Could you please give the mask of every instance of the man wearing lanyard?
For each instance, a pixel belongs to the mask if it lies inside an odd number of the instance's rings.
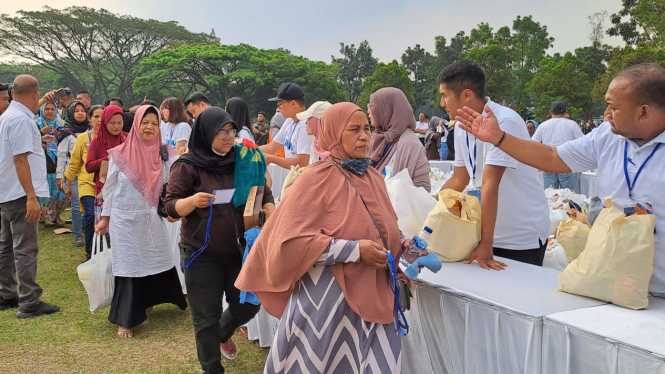
[[[501,270],[507,265],[493,259],[494,255],[538,266],[542,265],[550,229],[549,211],[537,170],[517,161],[493,145],[482,141],[474,136],[463,131],[455,131],[455,168],[453,176],[442,188],[464,191],[479,198],[481,203],[481,240],[465,263],[470,263],[475,260],[485,269]],[[485,96],[485,75],[481,68],[472,62],[460,61],[444,69],[438,79],[442,96],[441,105],[450,114],[466,106],[479,111],[489,107],[496,114],[500,128],[518,138],[526,140],[530,139],[524,120],[514,111],[493,102]]]
[[[273,163],[284,168],[289,169],[293,166],[305,167],[309,165],[311,148],[314,136],[307,134],[306,121],[298,120],[296,114],[306,111],[305,104],[305,94],[302,88],[298,85],[294,83],[284,83],[279,89],[277,96],[268,101],[277,101],[282,113],[286,120],[272,142],[260,147],[265,156],[267,164]],[[284,148],[286,157],[278,157],[273,155]]]
[[[662,169],[665,162],[665,152],[662,145],[665,140],[665,69],[656,64],[643,64],[630,67],[619,72],[611,82],[605,96],[609,107],[607,112],[609,123],[605,123],[584,137],[554,148],[539,143],[524,141],[504,132],[498,125],[494,114],[490,110],[483,116],[476,110],[465,107],[462,112],[458,112],[458,120],[465,123],[459,127],[474,134],[479,138],[493,144],[514,158],[544,171],[555,173],[578,172],[597,168],[598,197],[611,197],[615,207],[624,207],[624,212],[631,213],[636,202],[651,202],[656,218],[656,250],[653,275],[649,289],[651,293],[665,298],[665,242],[660,242],[658,238],[665,232],[665,204],[662,197],[662,190],[665,185],[665,174]]]

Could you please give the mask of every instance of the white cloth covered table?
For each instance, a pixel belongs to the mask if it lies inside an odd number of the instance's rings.
[[[402,373],[431,374],[462,373],[469,374],[541,374],[542,326],[544,316],[559,312],[602,305],[602,302],[557,291],[559,272],[506,259],[500,259],[509,266],[502,272],[483,270],[478,264],[444,263],[440,271],[435,274],[423,269],[416,284],[410,310],[406,315],[411,331],[403,340]]]
[[[590,198],[597,196],[597,172],[583,172],[580,177],[580,193]]]
[[[665,374],[665,299],[650,296],[650,306],[647,310],[636,311],[612,305],[606,305],[598,307],[558,313],[545,317],[543,331],[543,374]]]
[[[260,347],[265,348],[271,347],[275,334],[279,325],[280,320],[273,316],[267,313],[267,311],[261,306],[259,311],[255,317],[247,323],[248,340],[258,340]]]
[[[274,164],[270,164],[272,165],[268,165],[267,170],[271,177],[273,183],[271,189],[274,197],[276,198],[280,196],[283,184],[290,170],[286,169]]]
[[[429,161],[430,166],[433,167],[437,168],[447,173],[448,172],[454,171],[454,161]]]

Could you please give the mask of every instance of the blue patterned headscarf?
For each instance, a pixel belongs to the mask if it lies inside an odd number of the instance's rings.
[[[50,120],[46,120],[44,114],[46,105],[56,105],[52,103],[46,103],[39,109],[39,115],[36,119],[36,122],[40,130],[47,126],[52,126],[53,130],[61,130],[64,126],[64,122],[60,117],[57,112],[57,105],[56,108],[56,114],[54,119]],[[55,162],[57,155],[56,151],[52,150],[47,147],[47,153],[50,158]],[[53,143],[57,145],[56,137],[54,137]]]

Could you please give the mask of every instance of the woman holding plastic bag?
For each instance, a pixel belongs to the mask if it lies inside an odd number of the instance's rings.
[[[236,283],[238,289],[256,293],[267,312],[281,319],[265,368],[265,373],[326,372],[361,372],[369,366],[377,373],[398,373],[400,369],[401,335],[397,332],[395,298],[390,286],[387,251],[391,253],[396,264],[409,241],[402,242],[397,222],[381,174],[369,166],[368,152],[371,133],[367,118],[359,107],[351,103],[338,103],[327,109],[322,117],[320,138],[323,149],[332,153],[326,160],[311,165],[295,184],[263,231],[249,255]],[[323,361],[306,360],[307,369],[289,368],[288,363],[299,359],[303,346]],[[348,350],[357,353],[340,362],[334,359]],[[345,333],[337,335],[334,330],[345,323]],[[310,294],[324,295],[313,302]],[[317,331],[310,326],[323,326],[323,331]],[[290,334],[297,329],[299,334]]]
[[[168,162],[162,162],[161,149],[160,121],[157,108],[146,105],[140,107],[136,112],[132,129],[125,143],[108,151],[109,159],[108,176],[102,191],[104,198],[101,221],[95,228],[96,233],[103,235],[110,230],[113,270],[115,278],[114,293],[108,320],[118,326],[118,337],[133,338],[133,328],[143,323],[156,304],[171,303],[184,310],[187,306],[173,261],[165,220],[158,214],[157,209],[166,175],[175,158],[175,150],[170,145],[166,146],[169,156]]]
[[[423,146],[413,132],[416,124],[412,109],[404,93],[396,88],[388,87],[380,89],[371,95],[368,107],[368,114],[376,130],[372,137],[368,156],[372,161],[371,166],[388,178],[398,174],[402,169],[407,169],[415,186],[425,188],[428,192],[432,189],[429,177],[430,167]]]

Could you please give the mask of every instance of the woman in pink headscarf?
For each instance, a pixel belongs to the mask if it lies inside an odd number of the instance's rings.
[[[162,148],[161,141],[159,113],[156,107],[145,105],[137,109],[131,131],[126,141],[120,145],[108,150],[109,162],[108,176],[102,191],[104,198],[101,221],[95,228],[95,232],[102,235],[110,231],[113,272],[115,277],[114,293],[108,320],[119,326],[118,335],[122,338],[133,338],[133,328],[144,322],[155,304],[172,303],[184,310],[187,306],[174,263],[165,218],[159,215],[157,209],[163,186],[167,179],[171,164],[175,161],[175,150],[167,144],[164,149],[168,155],[168,160],[164,161],[160,152]]]
[[[404,93],[397,88],[387,87],[378,90],[370,96],[368,112],[372,125],[377,128],[371,139],[370,157],[372,161],[372,166],[380,172],[386,178],[396,175],[403,169],[407,169],[415,187],[422,187],[430,192],[431,184],[429,177],[430,167],[426,156],[425,149],[413,132],[416,125],[413,111]]]
[[[321,122],[320,120],[325,110],[333,105],[326,101],[317,101],[310,106],[307,110],[296,115],[299,120],[306,120],[307,134],[315,137],[312,143],[312,147],[310,155],[310,165],[319,161],[324,160],[330,155],[330,152],[324,150],[320,143]]]

